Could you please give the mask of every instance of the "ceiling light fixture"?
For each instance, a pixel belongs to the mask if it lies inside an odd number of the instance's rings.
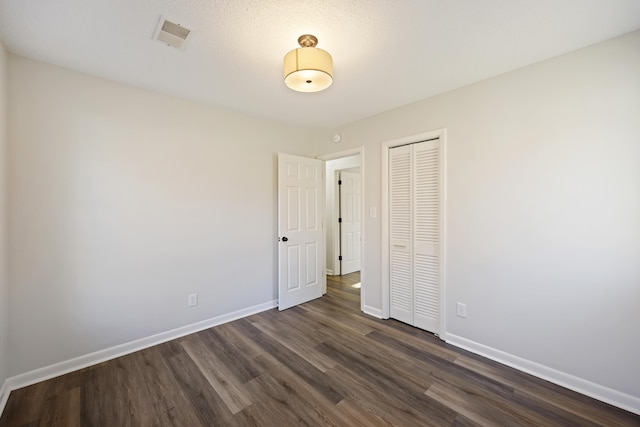
[[[284,80],[286,85],[292,89],[301,92],[317,92],[327,88],[333,83],[333,63],[331,55],[327,52],[321,49],[315,47],[319,41],[314,35],[303,35],[298,38],[298,43],[302,46],[287,53],[284,58]]]

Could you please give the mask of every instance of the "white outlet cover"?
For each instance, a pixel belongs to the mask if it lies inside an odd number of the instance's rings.
[[[196,293],[194,294],[190,294],[188,297],[188,307],[192,307],[197,306],[198,302],[198,294]]]
[[[466,304],[457,302],[457,316],[459,317],[466,318],[467,316],[467,308]]]

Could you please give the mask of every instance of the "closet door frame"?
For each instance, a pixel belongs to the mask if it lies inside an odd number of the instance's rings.
[[[440,142],[440,239],[440,255],[439,259],[440,277],[440,331],[439,335],[441,339],[446,339],[446,145],[446,129],[440,129],[382,142],[381,164],[382,180],[382,204],[381,208],[382,236],[382,317],[387,320],[390,316],[390,282],[389,278],[390,270],[389,261],[390,253],[389,246],[390,242],[389,225],[389,152],[391,148],[438,138]]]

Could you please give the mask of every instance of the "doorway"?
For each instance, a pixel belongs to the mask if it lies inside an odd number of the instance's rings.
[[[365,238],[362,223],[362,214],[364,203],[363,191],[364,175],[364,148],[360,147],[355,149],[318,157],[325,162],[325,242],[326,254],[325,261],[327,281],[332,283],[349,282],[349,286],[356,285],[353,281],[354,277],[358,276],[358,288],[353,289],[352,295],[359,291],[359,300],[360,311],[364,306],[364,295],[366,291],[366,280],[364,256],[364,246]],[[342,198],[340,185],[343,175],[351,180],[349,189],[342,191]]]

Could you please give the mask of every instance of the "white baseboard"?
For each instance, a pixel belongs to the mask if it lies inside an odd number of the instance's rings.
[[[10,392],[7,381],[4,381],[3,385],[0,388],[0,416],[1,416],[6,405]]]
[[[364,313],[377,318],[381,319],[383,318],[382,314],[382,310],[377,308],[365,305],[362,305],[362,310]]]
[[[597,384],[581,378],[502,351],[450,333],[445,338],[446,342],[453,345],[535,376],[569,389],[631,412],[640,415],[640,398]]]
[[[326,269],[325,272],[326,276],[327,275],[333,276],[333,270],[331,269]]]
[[[277,307],[277,301],[272,301],[218,316],[198,322],[119,345],[57,363],[8,378],[0,390],[0,416],[11,391],[97,364],[181,337],[242,318]]]

